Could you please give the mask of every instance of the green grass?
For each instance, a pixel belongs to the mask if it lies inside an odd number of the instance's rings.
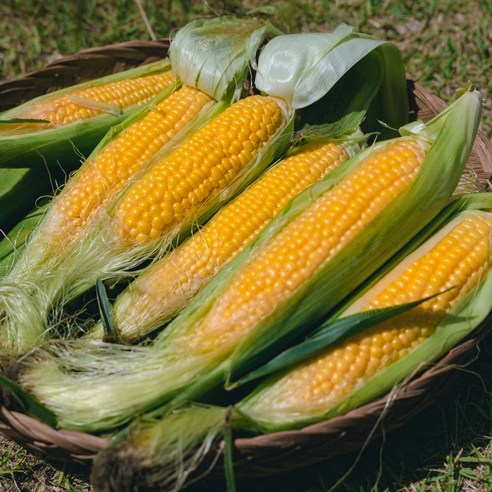
[[[238,492],[261,491],[327,492],[343,477],[343,483],[335,489],[346,492],[377,490],[382,491],[492,491],[491,405],[492,371],[490,364],[492,343],[489,339],[474,363],[461,373],[457,381],[436,404],[408,422],[401,428],[370,444],[361,455],[354,453],[308,469],[276,477],[238,481]],[[268,2],[245,0],[243,6],[257,8],[266,16],[275,9],[278,26],[287,32],[306,30],[326,30],[343,21],[364,32],[393,41],[401,47],[409,76],[448,102],[456,89],[471,79],[482,92],[486,106],[482,129],[492,137],[492,33],[490,26],[492,7],[490,0],[417,0],[413,1],[353,0],[346,2],[323,0]],[[5,0],[0,6],[0,79],[11,79],[39,68],[61,56],[86,48],[132,39],[150,39],[134,0],[63,2],[59,0]],[[13,490],[40,491],[89,491],[88,480],[76,470],[52,466],[0,437],[0,492]],[[198,1],[158,0],[141,0],[156,36],[166,36],[189,19],[206,11],[205,3]],[[208,5],[217,14],[237,7],[237,1],[209,1]],[[208,482],[190,490],[216,492],[224,490],[224,483]]]

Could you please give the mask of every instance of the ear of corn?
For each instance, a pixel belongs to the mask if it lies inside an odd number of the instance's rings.
[[[83,342],[78,350],[62,349],[57,358],[42,357],[42,364],[37,361],[21,377],[37,397],[57,414],[62,425],[91,430],[116,425],[129,419],[135,413],[172,400],[171,404],[199,397],[231,376],[258,365],[290,339],[320,322],[337,304],[383,264],[443,208],[457,183],[474,139],[481,107],[479,92],[468,92],[455,103],[452,109],[426,126],[422,133],[380,143],[358,154],[293,200],[253,242],[218,274],[149,347],[125,347]],[[86,401],[91,401],[90,408],[84,408]],[[438,135],[430,141],[433,131]]]
[[[47,122],[48,127],[56,127],[73,123],[80,120],[86,120],[104,113],[108,113],[117,116],[126,108],[144,104],[174,81],[174,75],[170,70],[162,73],[133,78],[120,79],[106,84],[96,85],[84,89],[80,88],[68,90],[55,97],[47,97],[23,110],[19,110],[14,113],[17,118],[26,119],[43,120]]]
[[[239,410],[263,426],[267,431],[296,427],[343,413],[384,393],[410,374],[446,352],[481,322],[492,308],[490,297],[492,286],[492,214],[484,211],[468,210],[459,214],[419,248],[399,263],[345,310],[339,316],[347,316],[355,313],[413,301],[432,295],[436,296],[405,314],[377,325],[333,346],[280,375],[268,380],[239,406]],[[492,203],[489,198],[489,210]]]
[[[296,428],[341,414],[389,390],[399,381],[447,351],[482,321],[492,308],[492,200],[489,193],[476,203],[474,196],[462,211],[453,204],[432,227],[434,234],[402,261],[392,262],[393,267],[340,316],[422,298],[431,292],[435,296],[413,310],[374,326],[328,349],[324,349],[304,362],[268,379],[252,393],[236,404],[233,411],[214,406],[188,405],[173,409],[163,416],[154,415],[134,422],[126,431],[116,436],[112,445],[97,457],[92,475],[93,483],[101,488],[107,485],[109,476],[115,490],[127,483],[137,489],[145,476],[145,486],[152,488],[164,484],[168,487],[181,488],[186,480],[202,461],[212,444],[224,436],[226,426],[255,433],[276,431]],[[430,235],[428,230],[419,241]]]
[[[291,198],[336,168],[349,157],[343,145],[332,141],[309,143],[295,150],[287,157],[269,170],[246,190],[220,211],[201,229],[175,250],[153,265],[137,278],[118,298],[114,306],[114,316],[119,338],[128,342],[143,336],[175,316],[184,306],[218,271],[238,254],[269,222]],[[100,326],[91,336],[101,335],[103,330]]]
[[[47,106],[50,100],[58,98],[65,98],[65,94],[71,91],[76,92],[96,91],[95,87],[107,84],[123,83],[118,81],[148,76],[154,77],[162,73],[163,84],[155,85],[153,91],[144,96],[141,103],[149,101],[149,95],[155,96],[159,92],[173,83],[173,77],[168,59],[154,64],[99,79],[43,96],[1,114],[0,119],[5,122],[0,127],[0,167],[34,167],[47,164],[55,169],[57,162],[70,164],[80,155],[88,155],[112,125],[117,124],[138,111],[138,106],[134,104],[112,115],[106,112],[90,118],[77,120],[70,124],[54,127],[50,124],[39,124],[35,125],[34,131],[27,131],[30,124],[15,123],[12,129],[12,124],[8,124],[8,120],[24,115],[28,117],[30,111],[37,105]],[[69,105],[80,106],[82,113],[88,109],[64,99]],[[118,96],[119,92],[117,89],[114,95]],[[56,159],[51,158],[56,152]]]

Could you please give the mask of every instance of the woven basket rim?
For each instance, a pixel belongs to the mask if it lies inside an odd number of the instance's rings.
[[[235,439],[235,471],[238,476],[264,476],[310,465],[359,448],[366,437],[363,430],[371,431],[382,413],[386,411],[385,432],[400,426],[413,415],[419,412],[432,403],[446,387],[456,373],[456,368],[474,358],[477,344],[490,330],[492,319],[492,312],[481,327],[432,366],[399,386],[390,396],[385,396],[338,417],[304,427],[303,429]],[[18,104],[24,100],[56,88],[60,85],[104,75],[157,60],[169,46],[169,38],[153,41],[131,41],[85,50],[53,62],[43,69],[16,80],[0,83],[0,95],[12,105]],[[109,444],[108,438],[65,429],[54,429],[23,413],[0,406],[0,432],[31,451],[52,459],[90,466],[94,456]],[[418,117],[426,121],[443,109],[446,105],[439,97],[425,90],[419,83],[408,80],[409,93],[412,97],[411,117]],[[492,174],[492,143],[480,130],[467,166],[474,172],[481,183],[485,184]],[[221,465],[212,469],[212,476],[221,476]],[[439,388],[429,395],[430,388]],[[221,445],[213,453],[221,452]],[[354,434],[355,423],[357,430]]]

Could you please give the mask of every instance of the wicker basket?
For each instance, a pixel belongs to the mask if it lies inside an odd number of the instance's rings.
[[[432,404],[448,386],[457,372],[456,368],[476,357],[478,343],[490,330],[492,323],[492,312],[479,329],[428,370],[411,378],[392,392],[391,397],[385,397],[354,410],[344,415],[294,431],[280,432],[249,438],[239,438],[234,441],[235,473],[239,476],[264,476],[287,471],[323,461],[360,448],[367,443],[368,437],[374,439],[380,435],[378,422],[384,412],[384,432],[397,428],[413,416]],[[167,53],[169,40],[163,39],[155,41],[134,41],[86,50],[51,64],[44,69],[17,80],[0,84],[0,112],[41,94],[87,80],[155,61]],[[95,454],[108,445],[108,439],[83,433],[61,429],[56,430],[22,413],[0,406],[0,432],[30,450],[55,460],[63,460],[89,467]],[[427,121],[444,108],[446,104],[437,97],[424,90],[420,85],[409,80],[408,84],[411,106],[411,119],[419,118]],[[475,172],[481,183],[485,185],[492,175],[492,142],[479,132],[467,167]],[[222,476],[220,460],[211,472],[212,476]],[[220,452],[221,446],[213,452]]]

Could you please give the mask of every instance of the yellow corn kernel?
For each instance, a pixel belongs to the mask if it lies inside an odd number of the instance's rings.
[[[226,351],[233,347],[263,319],[273,312],[280,303],[284,302],[338,252],[368,226],[384,207],[410,188],[423,161],[427,145],[416,138],[392,142],[372,154],[356,169],[350,173],[333,188],[318,199],[270,240],[257,256],[246,263],[225,291],[215,303],[208,314],[184,342],[199,353],[220,349]]]
[[[379,371],[404,357],[413,349],[429,337],[446,314],[477,286],[492,261],[489,242],[492,232],[492,215],[476,212],[464,216],[445,236],[426,253],[406,267],[396,280],[385,287],[371,300],[360,309],[364,311],[414,301],[439,293],[443,293],[423,303],[416,308],[398,317],[386,321],[342,343],[325,353],[306,362],[276,382],[271,389],[273,397],[268,402],[274,401],[276,409],[287,409],[291,412],[314,411],[318,409],[327,409],[336,405],[360,387]]]
[[[61,194],[55,201],[46,222],[46,229],[57,244],[65,244],[68,240],[72,241],[94,215],[121,190],[130,178],[168,143],[170,139],[191,122],[211,99],[205,93],[190,87],[182,87],[161,102],[144,117],[128,127],[97,154],[95,158],[87,163],[82,172],[72,179]],[[153,207],[153,196],[146,197],[150,207]]]
[[[129,190],[116,211],[114,228],[115,248],[124,247],[135,244],[143,244],[163,235],[186,220],[191,220],[204,201],[215,196],[233,180],[258,153],[281,126],[283,114],[280,106],[273,98],[258,96],[251,96],[232,105],[211,122],[193,135],[172,153],[155,166]],[[149,206],[142,201],[147,195],[157,198],[155,203],[160,209],[157,215],[151,212]],[[260,130],[256,129],[259,122]],[[157,216],[160,220],[154,222]]]
[[[69,99],[73,96],[102,103],[115,104],[120,110],[134,105],[146,103],[155,95],[174,81],[175,77],[172,71],[162,73],[129,79],[120,80],[97,86],[67,92],[61,95],[43,100],[15,117],[22,118],[49,120],[53,126],[65,125],[80,120],[88,119],[101,114],[100,110],[76,103]]]
[[[176,250],[159,261],[133,283],[118,299],[114,307],[114,317],[121,337],[126,340],[143,335],[177,313],[217,271],[230,261],[265,227],[290,199],[343,163],[349,157],[341,145],[333,143],[314,143],[305,146],[269,170],[257,181],[222,210],[203,228]],[[152,227],[156,227],[160,218],[155,218]]]

